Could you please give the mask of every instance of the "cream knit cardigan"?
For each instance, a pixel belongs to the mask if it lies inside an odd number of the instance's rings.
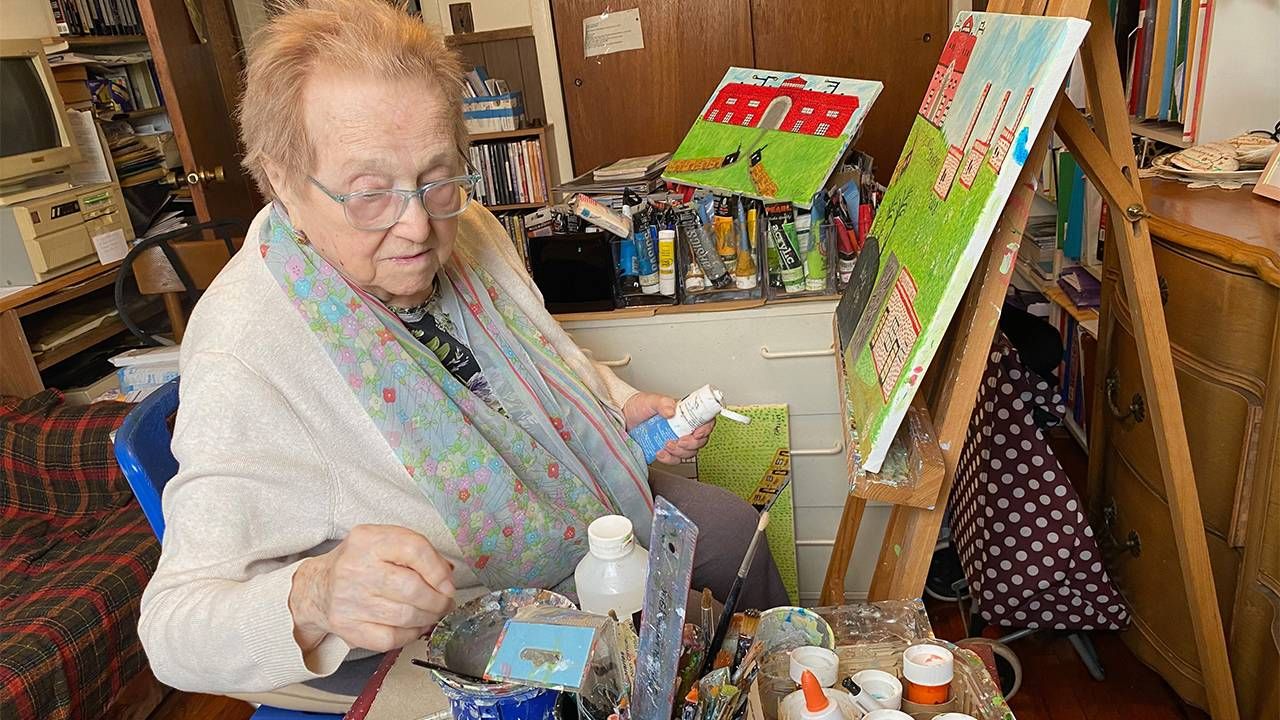
[[[353,648],[332,635],[305,656],[295,642],[287,603],[293,573],[303,558],[328,551],[357,524],[396,524],[423,534],[457,569],[453,580],[463,601],[484,591],[439,514],[413,482],[266,267],[259,251],[258,235],[270,208],[257,213],[243,247],[220,273],[193,311],[182,347],[180,401],[172,447],[180,469],[162,493],[166,529],[158,567],[143,596],[139,632],[155,676],[167,685],[191,691],[219,693],[263,691],[332,674]],[[525,271],[502,225],[484,208],[474,204],[460,218],[455,252],[484,268],[529,317],[604,404],[616,410],[636,391],[606,368],[589,360],[544,308],[542,297]]]

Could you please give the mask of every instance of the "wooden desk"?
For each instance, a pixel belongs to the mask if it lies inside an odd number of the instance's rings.
[[[1276,666],[1280,659],[1280,427],[1280,207],[1248,190],[1190,189],[1176,181],[1146,180],[1142,183],[1150,216],[1155,264],[1165,287],[1165,313],[1210,554],[1242,718],[1280,717]],[[1203,707],[1206,701],[1187,605],[1170,589],[1183,587],[1150,421],[1114,418],[1104,393],[1097,401],[1091,445],[1091,498],[1109,567],[1133,609],[1133,626],[1123,638],[1138,657],[1158,671],[1183,698]],[[1116,378],[1115,404],[1127,409],[1135,395],[1143,395],[1131,315],[1112,256],[1105,269],[1097,374]]]
[[[119,262],[106,265],[92,265],[0,298],[0,395],[28,396],[45,388],[40,372],[127,330],[119,318],[111,318],[99,326],[38,357],[32,356],[31,335],[44,319],[58,312],[58,306],[93,295],[98,300],[110,296]],[[151,303],[136,319],[141,320],[152,316],[161,310],[159,303]]]

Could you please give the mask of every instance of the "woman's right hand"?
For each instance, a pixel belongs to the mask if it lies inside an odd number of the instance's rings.
[[[403,646],[427,632],[453,607],[452,565],[422,535],[402,527],[387,525],[359,525],[337,546],[325,554],[303,560],[294,574],[288,605],[293,618],[295,639],[304,652],[314,649],[328,634],[335,634],[350,646],[383,652]]]

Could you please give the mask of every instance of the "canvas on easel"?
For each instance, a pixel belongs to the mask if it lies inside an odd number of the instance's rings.
[[[968,285],[974,271],[1089,25],[1080,19],[961,13],[955,22],[919,109],[848,289],[837,311],[847,407],[855,433],[857,462],[866,472],[879,472],[891,444]]]

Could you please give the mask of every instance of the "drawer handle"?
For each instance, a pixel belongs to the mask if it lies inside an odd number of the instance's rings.
[[[1116,539],[1113,531],[1118,519],[1118,510],[1114,498],[1109,498],[1103,509],[1103,521],[1104,533],[1100,539],[1103,547],[1123,553],[1127,552],[1136,558],[1141,556],[1142,543],[1139,533],[1135,530],[1130,530],[1124,543]]]
[[[1163,275],[1157,275],[1159,292],[1162,306],[1166,306],[1169,298],[1169,285],[1166,279]]]
[[[1122,422],[1130,418],[1139,423],[1145,419],[1145,401],[1140,393],[1135,393],[1128,406],[1127,410],[1121,408],[1116,399],[1119,383],[1117,371],[1112,370],[1106,379],[1105,386],[1107,405],[1113,417]]]
[[[843,440],[837,440],[833,447],[825,449],[798,449],[790,451],[792,456],[813,456],[836,455],[842,453],[845,448]]]
[[[621,358],[614,360],[597,360],[596,362],[604,366],[612,368],[624,367],[630,364],[632,359],[632,355],[628,353]]]
[[[760,351],[760,355],[764,358],[769,360],[794,358],[831,356],[835,354],[834,345],[826,349],[818,350],[794,351],[774,352],[769,350],[767,346],[761,346]]]

